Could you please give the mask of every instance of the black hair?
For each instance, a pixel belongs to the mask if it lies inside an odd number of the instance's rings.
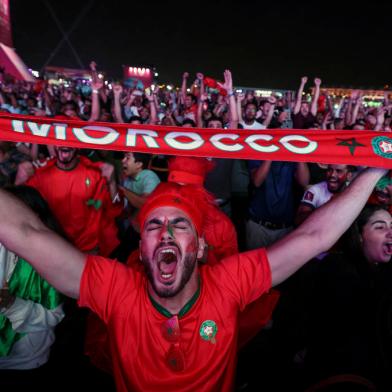
[[[191,97],[193,103],[196,103],[197,101],[197,99],[195,95],[190,93],[187,93],[186,96]]]
[[[134,121],[138,121],[142,124],[143,121],[141,117],[139,116],[131,116],[128,120],[129,124],[130,123]]]
[[[344,249],[350,256],[349,258],[351,262],[356,263],[360,260],[362,260],[362,262],[366,262],[365,258],[363,254],[362,245],[362,235],[364,226],[366,225],[373,214],[380,210],[385,210],[387,209],[380,205],[373,205],[367,204],[362,210],[350,227],[346,232],[343,237],[344,241]]]
[[[148,169],[151,159],[151,154],[142,153],[136,152],[132,152],[134,159],[135,162],[141,162],[142,164],[142,169]]]
[[[13,148],[13,144],[10,142],[0,141],[0,152],[5,153],[3,154],[10,152]]]
[[[31,95],[27,97],[27,100],[32,100],[34,103],[36,107],[38,101],[37,100],[34,96]]]
[[[5,190],[12,194],[33,210],[38,216],[41,221],[50,229],[60,235],[64,238],[66,238],[65,232],[60,225],[50,209],[48,204],[42,196],[39,191],[32,187],[25,185],[20,185],[16,186],[8,186],[4,187]]]
[[[258,107],[257,101],[252,101],[254,100],[247,102],[244,107],[245,112],[247,108],[249,105],[254,105],[256,108],[257,111]]]
[[[194,121],[191,119],[187,118],[183,120],[182,125],[183,126],[187,124],[191,125],[191,127],[196,127],[196,125],[195,121]]]
[[[75,101],[71,100],[67,101],[63,104],[63,110],[65,110],[65,106],[70,105],[75,112],[78,112],[79,108]]]
[[[212,117],[209,117],[207,121],[206,120],[207,124],[208,127],[208,123],[212,121],[217,121],[221,123],[221,127],[223,128],[224,126],[222,118],[218,117],[214,115],[210,116]]]

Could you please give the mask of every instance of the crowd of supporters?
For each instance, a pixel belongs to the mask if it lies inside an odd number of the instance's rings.
[[[157,84],[145,89],[105,81],[98,72],[96,64],[91,62],[91,82],[73,81],[51,84],[41,80],[35,83],[17,82],[1,73],[0,96],[0,112],[53,118],[61,120],[76,119],[88,122],[109,122],[187,127],[243,129],[242,131],[264,129],[304,129],[335,130],[340,132],[369,130],[391,132],[392,108],[387,91],[379,106],[367,106],[363,99],[363,91],[353,90],[350,96],[332,97],[323,91],[321,79],[315,78],[311,84],[311,92],[306,91],[307,77],[301,77],[298,91],[261,97],[251,90],[238,92],[234,86],[231,71],[225,70],[219,82],[198,72],[194,78],[185,71],[179,88],[160,88]],[[94,150],[75,151],[69,148],[0,141],[0,187],[26,184],[39,190],[63,228],[66,237],[82,250],[94,254],[110,255],[125,263],[139,246],[139,228],[135,218],[150,194],[160,182],[167,181],[170,174],[170,157],[158,154],[153,156],[131,152],[122,153]],[[316,209],[350,185],[350,181],[363,169],[347,165],[219,159],[199,159],[209,163],[201,169],[193,167],[187,170],[202,170],[203,185],[211,194],[217,207],[234,222],[238,237],[231,240],[234,249],[247,250],[270,245],[290,232]],[[370,367],[350,366],[343,362],[340,368],[323,363],[318,367],[308,359],[323,355],[322,351],[314,353],[314,340],[326,338],[316,334],[313,328],[320,328],[322,318],[315,310],[315,297],[310,301],[309,296],[316,292],[314,280],[325,267],[322,263],[324,254],[277,289],[281,297],[269,323],[241,352],[237,390],[255,390],[264,383],[266,390],[280,390],[280,381],[271,376],[278,367],[283,374],[290,375],[297,390],[337,374],[351,373],[372,383],[382,379],[382,386],[391,384],[382,377],[378,378]],[[377,186],[368,202],[392,213],[392,180],[386,176]],[[369,317],[386,319],[392,308],[384,301],[380,313],[374,315],[369,304],[367,310]],[[348,327],[342,324],[340,331],[334,331],[336,339],[362,338],[360,334],[338,335]],[[329,253],[334,255],[344,253],[345,246],[338,243]],[[373,300],[381,306],[370,287],[376,280],[369,282],[362,276]],[[261,367],[272,371],[261,381],[257,372]],[[388,262],[391,255],[392,242],[384,241]],[[381,366],[388,367],[390,354],[383,349],[384,362]],[[90,191],[87,202],[80,195],[85,185]],[[96,342],[92,341],[85,351],[90,354]],[[102,181],[109,186],[103,192],[99,186]],[[384,299],[387,294],[383,284],[383,292],[376,294]],[[354,348],[366,350],[370,347],[358,344]],[[357,306],[356,302],[347,301],[347,307]],[[350,288],[355,271],[350,271]],[[329,352],[332,363],[337,353]],[[342,271],[328,272],[346,276]],[[321,281],[330,290],[330,282]],[[65,174],[57,174],[56,169],[62,169]],[[93,323],[89,318],[87,332]],[[104,199],[103,207],[97,202]],[[69,312],[74,317],[75,308]],[[254,362],[254,355],[260,362]]]

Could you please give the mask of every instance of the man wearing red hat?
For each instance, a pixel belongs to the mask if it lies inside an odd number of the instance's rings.
[[[118,391],[174,390],[191,391],[231,390],[234,378],[237,348],[238,316],[241,310],[268,290],[273,285],[279,284],[314,256],[327,249],[341,236],[361,210],[376,183],[386,171],[385,169],[368,169],[359,175],[341,195],[318,209],[298,228],[270,247],[234,255],[213,266],[198,267],[197,260],[203,256],[205,242],[202,236],[204,223],[205,199],[196,186],[170,183],[159,185],[141,209],[139,216],[141,231],[140,259],[145,269],[130,268],[118,262],[97,256],[85,255],[44,227],[35,214],[4,191],[0,191],[0,214],[2,221],[0,228],[0,242],[21,257],[26,258],[48,282],[65,294],[78,299],[80,306],[88,306],[108,325],[114,373]]]

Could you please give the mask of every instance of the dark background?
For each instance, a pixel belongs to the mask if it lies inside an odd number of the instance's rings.
[[[69,30],[79,15],[85,11],[81,20],[69,37],[85,68],[93,58],[100,68],[115,78],[121,78],[121,65],[145,66],[152,65],[158,69],[160,82],[180,84],[182,72],[189,71],[192,75],[199,70],[208,76],[221,79],[223,70],[227,68],[232,70],[235,85],[270,88],[296,88],[302,75],[306,75],[313,79],[316,75],[322,78],[324,85],[362,88],[381,88],[392,83],[391,39],[392,25],[392,5],[368,1],[364,6],[361,1],[347,8],[344,2],[312,2],[306,3],[273,1],[225,1],[221,0],[199,1],[152,1],[144,0],[114,1],[94,0],[78,1],[10,0],[14,45],[18,53],[30,68],[39,70],[45,64],[62,37],[49,9],[53,10],[65,31]],[[78,62],[66,42],[51,61],[50,65],[79,68]]]

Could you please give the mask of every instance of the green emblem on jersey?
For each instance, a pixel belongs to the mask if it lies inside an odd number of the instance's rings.
[[[216,341],[215,337],[217,333],[217,327],[216,323],[212,320],[205,320],[201,325],[199,333],[200,333],[201,338],[214,344],[216,343]]]
[[[87,177],[85,181],[86,186],[89,187],[91,183],[90,179]]]
[[[87,200],[86,204],[87,206],[95,208],[97,210],[99,210],[100,209],[102,205],[102,201],[100,200],[88,199],[90,200]]]
[[[372,144],[374,152],[378,155],[384,158],[392,159],[392,139],[389,138],[385,136],[378,136],[372,139]]]

